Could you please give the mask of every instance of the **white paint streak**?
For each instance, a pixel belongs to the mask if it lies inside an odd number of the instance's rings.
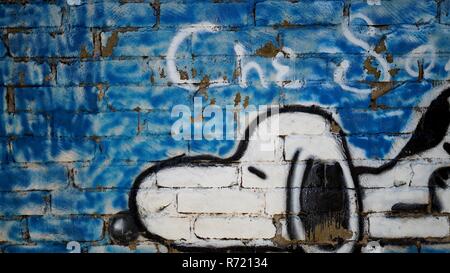
[[[278,52],[274,59],[273,57],[272,65],[275,69],[277,71],[275,77],[276,84],[281,87],[289,88],[292,89],[299,88],[303,87],[304,83],[299,80],[296,80],[285,83],[286,77],[290,72],[290,67],[286,65],[280,64],[279,60],[284,57],[284,53],[288,54],[289,57],[293,52],[292,49],[288,48],[289,47],[285,47],[281,50],[284,52]]]
[[[246,51],[243,45],[239,43],[238,43],[234,46],[234,50],[236,55],[236,65],[241,68],[240,69],[241,72],[239,78],[239,83],[240,87],[245,88],[247,87],[247,75],[251,70],[255,70],[257,73],[259,77],[261,84],[264,88],[268,87],[262,68],[257,63],[253,61],[243,64],[243,61]]]
[[[343,35],[352,43],[364,49],[367,53],[375,58],[382,69],[382,81],[391,81],[391,76],[389,72],[390,68],[389,64],[380,54],[376,53],[373,47],[372,47],[366,42],[356,37],[352,32],[349,27],[352,20],[356,19],[360,19],[366,22],[369,27],[368,35],[373,37],[374,33],[374,29],[370,27],[373,23],[368,17],[362,14],[358,13],[351,16],[353,18],[351,20],[345,17],[341,27]],[[338,66],[335,71],[334,76],[334,81],[338,83],[344,90],[356,93],[362,93],[366,94],[370,93],[371,89],[362,89],[351,87],[345,84],[345,76],[350,64],[348,60],[344,60]]]
[[[425,44],[425,45],[420,46],[413,50],[407,55],[411,57],[406,58],[404,66],[405,69],[408,74],[413,77],[417,77],[419,75],[419,71],[414,68],[418,67],[418,63],[425,55],[429,55],[431,58],[430,62],[424,69],[423,67],[424,77],[430,75],[431,71],[434,67],[435,66],[436,58],[435,50],[433,46],[429,44]],[[447,66],[446,64],[445,68],[447,71]]]
[[[339,84],[342,89],[355,93],[364,94],[369,94],[371,93],[371,89],[362,89],[349,86],[345,83],[346,79],[346,73],[348,70],[350,66],[350,62],[348,60],[344,60],[335,69],[333,77],[335,82]]]
[[[367,4],[372,6],[375,5],[381,5],[381,0],[367,0]]]
[[[66,1],[69,6],[76,6],[81,5],[81,0],[68,0]]]
[[[176,53],[181,43],[191,35],[198,33],[206,32],[213,33],[218,31],[219,29],[217,25],[207,22],[203,22],[183,29],[178,32],[173,39],[168,49],[166,58],[168,75],[169,79],[176,85],[187,90],[194,91],[199,89],[194,85],[195,81],[191,79],[182,80],[180,74],[177,69],[176,64]],[[210,87],[216,87],[225,86],[229,84],[229,82],[223,79],[210,80]]]
[[[369,217],[369,231],[370,235],[376,238],[425,238],[432,237],[439,238],[449,236],[449,223],[447,217],[440,217],[428,216],[412,218],[388,218],[382,215],[376,215],[378,216]]]

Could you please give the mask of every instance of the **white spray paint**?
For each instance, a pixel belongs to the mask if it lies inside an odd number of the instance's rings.
[[[288,57],[293,55],[293,50],[287,47],[283,47],[282,52],[277,53],[277,54],[274,59],[273,57],[272,65],[276,70],[275,79],[276,83],[278,86],[287,88],[292,89],[300,88],[304,85],[302,81],[298,80],[291,81],[287,83],[284,83],[285,80],[287,75],[289,75],[290,71],[290,67],[282,64],[278,61],[286,55],[283,54],[287,54]]]
[[[390,66],[388,62],[379,54],[366,42],[356,37],[351,31],[349,27],[350,24],[353,19],[360,19],[366,22],[369,28],[367,34],[372,37],[375,33],[375,29],[372,27],[370,27],[373,23],[368,17],[362,14],[358,13],[353,15],[351,20],[347,18],[345,18],[342,24],[342,31],[344,36],[352,43],[364,49],[367,53],[375,58],[382,69],[382,81],[391,81],[391,75],[389,74]],[[347,60],[343,60],[338,66],[335,70],[334,77],[334,81],[338,83],[344,90],[356,93],[363,93],[365,94],[370,93],[371,89],[362,89],[351,87],[345,84],[346,73],[350,66],[350,62]]]
[[[203,22],[181,29],[174,37],[168,49],[166,58],[167,64],[167,68],[169,80],[177,86],[190,91],[196,91],[198,88],[198,83],[192,79],[186,79],[182,80],[176,65],[176,53],[180,46],[188,37],[197,33],[213,33],[219,31],[219,27],[217,25],[207,22]],[[260,65],[254,61],[245,61],[246,51],[244,46],[239,42],[234,45],[234,49],[236,56],[236,68],[240,70],[238,81],[241,88],[247,88],[247,76],[253,69],[257,73],[260,81],[263,88],[268,88],[268,82],[264,72]],[[290,88],[300,88],[305,84],[300,80],[287,81],[286,79],[290,72],[290,67],[281,63],[281,59],[293,55],[293,50],[287,47],[283,47],[281,52],[278,53],[272,60],[272,65],[276,71],[274,76],[276,84],[281,87]],[[231,83],[223,78],[218,78],[220,79],[211,80],[209,87],[215,87],[226,86]]]
[[[246,51],[243,45],[239,43],[237,43],[234,48],[236,55],[236,64],[239,69],[240,66],[241,72],[238,81],[239,81],[239,85],[243,88],[247,87],[247,75],[253,68],[257,73],[259,78],[262,86],[265,88],[269,87],[263,70],[260,65],[253,61],[244,63],[244,58]],[[304,85],[300,80],[296,80],[288,82],[285,81],[290,72],[290,67],[279,62],[281,59],[293,55],[293,50],[287,47],[283,47],[282,52],[278,52],[276,56],[272,60],[272,66],[276,69],[275,76],[275,82],[278,86],[292,89],[296,88],[300,88]]]
[[[228,239],[215,241],[211,246],[220,247],[240,245],[242,241],[230,241],[236,238],[249,238],[249,242],[267,246],[273,245],[272,240],[262,241],[260,240],[275,237],[275,231],[271,216],[264,214],[266,203],[272,201],[260,191],[243,187],[246,183],[254,183],[255,188],[273,187],[277,184],[286,191],[290,164],[283,157],[290,158],[296,150],[301,150],[298,162],[294,169],[295,187],[299,188],[305,169],[305,160],[312,158],[336,161],[341,165],[349,197],[349,228],[352,232],[352,236],[336,252],[347,252],[351,251],[359,235],[358,218],[358,206],[354,191],[355,185],[339,139],[331,131],[331,124],[321,116],[302,112],[273,114],[258,124],[250,138],[247,149],[240,159],[226,166],[186,165],[162,169],[148,176],[138,190],[136,199],[140,217],[149,232],[167,239],[174,239],[176,245],[183,244],[190,246],[204,246],[205,242],[193,236],[209,230],[218,238]],[[193,225],[182,211],[187,208],[196,219],[202,218],[227,224],[228,229],[218,224],[208,229],[199,227],[199,222]],[[256,166],[268,176],[263,178],[247,173],[253,176],[251,182],[246,175],[241,177],[238,170],[246,171],[249,166]],[[179,225],[170,232],[146,219],[157,219],[162,223]],[[296,239],[303,238],[304,228],[299,218],[294,224]],[[323,252],[323,249],[311,245],[303,246],[307,252]],[[296,211],[301,211],[299,196],[294,197],[292,207]],[[246,221],[240,214],[253,213],[252,217],[245,216]],[[221,213],[220,219],[210,215],[212,213]],[[266,149],[262,147],[270,143],[272,149]],[[274,167],[280,167],[283,171],[274,171]],[[279,124],[279,128],[268,124]],[[254,223],[259,223],[256,229]],[[282,143],[289,139],[288,143]],[[223,188],[235,185],[231,188]],[[281,202],[286,203],[284,198]]]
[[[238,80],[239,82],[240,87],[245,88],[247,87],[247,75],[251,70],[255,70],[257,73],[259,77],[261,84],[264,88],[267,88],[268,86],[265,78],[264,73],[260,65],[253,61],[244,64],[243,60],[246,53],[246,51],[243,45],[239,43],[238,43],[234,46],[234,50],[236,55],[236,65],[241,68],[241,72]]]
[[[346,73],[349,69],[350,63],[348,60],[343,60],[337,67],[334,72],[333,78],[335,82],[339,84],[342,89],[355,93],[369,94],[371,93],[371,89],[362,89],[354,87],[349,86],[345,83],[346,81]]]
[[[344,35],[349,41],[365,50],[378,61],[379,64],[382,68],[382,81],[390,81],[391,77],[389,73],[390,67],[388,63],[380,54],[376,53],[372,47],[366,42],[354,36],[352,32],[350,31],[349,26],[351,22],[348,18],[344,19],[344,23],[342,25],[342,30]],[[369,27],[374,23],[366,16],[359,13],[352,16],[352,20],[355,19],[360,19],[366,22]],[[373,35],[374,31],[373,27],[369,29],[368,35]]]
[[[69,252],[70,253],[81,253],[81,246],[79,242],[75,241],[71,241],[67,243],[66,248]]]
[[[66,1],[69,6],[76,6],[81,5],[81,0],[68,0]]]
[[[413,77],[417,77],[419,75],[419,71],[414,69],[417,67],[417,61],[422,57],[428,53],[431,57],[430,63],[423,69],[424,75],[424,77],[430,74],[431,70],[434,68],[436,60],[435,50],[433,46],[429,44],[425,44],[425,45],[420,46],[410,52],[411,53],[407,54],[413,56],[411,57],[406,58],[404,66],[405,69],[408,74]],[[447,70],[447,66],[446,64],[446,68]]]
[[[372,6],[377,5],[381,5],[381,0],[367,0],[367,4]]]
[[[198,89],[195,85],[195,81],[190,79],[182,80],[180,74],[177,69],[176,64],[176,53],[179,47],[183,41],[191,35],[198,33],[207,32],[211,33],[216,32],[219,30],[218,26],[207,22],[203,22],[180,30],[177,34],[173,39],[168,49],[166,58],[167,62],[167,66],[168,76],[171,81],[176,85],[187,90],[194,91]],[[223,79],[219,79],[215,80],[211,80],[210,87],[214,87],[225,86],[229,84],[229,82]]]

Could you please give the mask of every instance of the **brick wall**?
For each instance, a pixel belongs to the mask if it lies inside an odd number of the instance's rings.
[[[330,251],[450,252],[450,192],[447,188],[450,162],[449,134],[450,0],[404,0],[226,1],[139,0],[135,1],[53,0],[0,1],[0,252],[155,252],[167,252],[217,248],[323,251]],[[243,151],[239,140],[175,139],[171,127],[179,118],[172,113],[175,106],[184,105],[193,112],[200,97],[204,107],[248,109],[250,105],[281,107],[279,133],[270,139],[268,151],[249,140]],[[116,232],[114,225],[125,225],[132,231],[128,237]],[[295,182],[290,173],[305,177]],[[198,115],[189,116],[195,128]],[[75,240],[75,249],[66,246]],[[200,120],[210,120],[200,112]]]

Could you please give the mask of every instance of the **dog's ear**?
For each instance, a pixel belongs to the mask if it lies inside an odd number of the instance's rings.
[[[444,138],[450,124],[450,107],[449,103],[450,93],[450,88],[446,88],[435,100],[432,101],[424,115],[421,118],[411,138],[395,159],[399,159],[425,151],[434,147],[440,143]]]

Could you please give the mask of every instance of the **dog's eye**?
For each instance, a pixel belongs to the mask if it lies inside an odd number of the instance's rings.
[[[252,166],[250,166],[249,168],[248,166],[248,171],[254,174],[260,178],[262,179],[266,179],[267,177],[267,176],[264,172],[259,169],[256,168]]]

